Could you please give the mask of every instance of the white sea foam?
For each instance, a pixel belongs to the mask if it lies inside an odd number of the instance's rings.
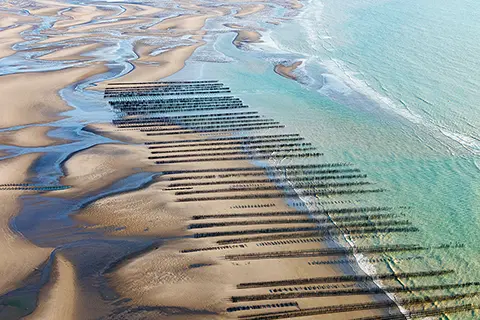
[[[271,29],[266,31],[261,31],[259,32],[261,36],[261,42],[255,44],[254,47],[260,49],[265,52],[270,52],[276,54],[283,51],[272,37],[272,33]]]
[[[333,94],[338,95],[347,96],[356,92],[368,97],[373,100],[380,102],[397,114],[415,123],[421,122],[421,117],[406,109],[399,109],[392,100],[380,94],[371,87],[365,82],[360,80],[355,77],[355,73],[347,69],[341,61],[332,59],[325,61],[321,61],[319,51],[323,51],[327,52],[332,51],[333,46],[330,42],[332,38],[326,29],[319,28],[319,22],[321,21],[323,12],[323,4],[319,1],[311,2],[310,0],[309,4],[315,7],[307,9],[302,12],[300,18],[307,32],[308,42],[312,47],[310,52],[304,52],[300,51],[296,48],[286,48],[280,44],[274,46],[284,51],[299,54],[304,56],[303,62],[299,71],[303,73],[305,78],[309,78],[307,67],[307,61],[321,62],[321,64],[327,72],[322,74],[322,86],[318,91],[322,94],[329,96]],[[359,268],[367,275],[373,275],[377,273],[375,266],[371,263],[361,254],[353,254]],[[315,203],[311,197],[298,196],[310,210],[316,209],[314,205],[309,205],[309,203]],[[343,237],[350,247],[355,247],[354,241],[347,235],[343,235]],[[397,302],[396,297],[390,293],[385,293],[392,301]],[[397,303],[399,310],[405,315],[409,312]],[[374,281],[377,286],[382,287],[382,283],[378,281]],[[312,85],[316,81],[310,81]]]
[[[261,32],[263,43],[249,45],[249,49],[257,49],[262,51],[267,55],[267,59],[275,63],[283,56],[303,56],[305,61],[297,71],[300,75],[299,82],[335,100],[351,104],[361,103],[372,107],[379,108],[422,128],[438,141],[445,137],[452,142],[460,144],[464,149],[474,154],[480,154],[480,138],[468,134],[452,127],[445,127],[433,122],[416,111],[399,98],[391,96],[379,80],[380,91],[367,81],[362,74],[351,69],[350,65],[340,59],[329,57],[335,50],[334,39],[322,22],[323,18],[324,6],[321,1],[309,1],[300,14],[300,19],[296,20],[303,26],[307,38],[305,42],[309,46],[288,44],[276,40],[271,30]],[[321,81],[317,81],[319,77],[314,74],[310,75],[306,62],[319,65],[325,71],[321,73]],[[416,97],[431,105],[432,103],[421,97]],[[445,146],[445,141],[441,143]]]
[[[440,129],[440,132],[449,138],[457,142],[463,146],[466,149],[472,153],[478,155],[480,155],[480,139],[470,136],[455,132],[444,129]]]
[[[325,72],[321,73],[322,85],[318,92],[331,97],[338,96],[348,97],[355,94],[366,98],[365,101],[371,101],[372,106],[378,107],[387,112],[406,120],[417,126],[422,127],[428,132],[437,137],[441,134],[451,140],[461,144],[466,149],[475,154],[480,154],[480,139],[471,135],[459,132],[447,127],[442,127],[432,122],[426,117],[412,110],[408,104],[400,99],[393,96],[379,83],[380,89],[376,89],[373,85],[364,80],[361,74],[357,73],[343,61],[333,58],[328,58],[328,53],[335,50],[334,39],[320,24],[323,7],[319,1],[315,1],[314,7],[304,10],[300,19],[304,21],[308,44],[310,48],[302,46],[295,47],[293,44],[287,45],[276,40],[271,31],[261,32],[264,43],[251,45],[251,49],[259,49],[270,55],[269,61],[277,62],[281,54],[287,55],[300,55],[304,57],[302,66],[297,70],[308,75],[307,62],[317,63],[322,66]],[[361,254],[355,254],[354,256],[360,269],[368,275],[373,275],[377,273],[376,266]],[[310,211],[315,207],[308,204],[313,197],[300,197]],[[345,234],[344,239],[350,246],[355,247],[355,242]],[[386,293],[392,301],[397,302],[396,296],[390,293]],[[401,312],[407,314],[407,310],[400,305],[397,305]],[[474,164],[480,171],[480,161],[475,160]],[[381,289],[384,285],[379,281],[374,281]],[[423,99],[425,103],[432,105],[430,101]],[[313,79],[320,78],[316,75],[312,75]]]
[[[406,120],[416,125],[420,125],[434,136],[439,133],[456,143],[460,144],[463,148],[473,154],[480,155],[480,138],[464,133],[457,132],[452,128],[445,127],[430,121],[419,114],[409,109],[408,104],[400,100],[398,103],[385,95],[383,95],[370,85],[367,81],[357,78],[355,73],[348,68],[345,63],[337,59],[330,59],[332,60],[320,62],[329,73],[323,75],[325,81],[325,86],[318,90],[321,93],[334,98],[336,94],[347,95],[352,93],[346,87],[376,103],[376,105],[384,110],[401,117]]]
[[[316,79],[310,76],[307,70],[308,70],[307,65],[311,62],[307,59],[303,58],[304,59],[295,59],[295,61],[300,61],[301,63],[295,70],[294,72],[297,78],[297,82],[309,88],[317,86],[318,81],[317,83]]]
[[[478,160],[474,160],[474,164],[479,171],[480,171],[480,161]]]
[[[335,51],[335,46],[332,41],[332,37],[329,33],[327,28],[322,28],[322,22],[323,4],[319,1],[311,2],[312,8],[303,12],[301,21],[306,31],[308,42],[312,48],[311,52],[303,52],[303,54],[312,56],[328,72],[321,75],[324,77],[324,86],[318,91],[334,99],[340,96],[350,95],[352,93],[348,88],[374,102],[375,105],[414,124],[424,127],[429,133],[435,137],[441,134],[456,143],[462,145],[465,149],[474,154],[480,154],[480,138],[464,133],[449,127],[442,127],[437,124],[430,121],[410,108],[408,104],[397,98],[387,96],[386,89],[384,93],[380,92],[365,80],[359,78],[357,73],[350,68],[345,62],[335,58],[326,58],[330,52]],[[426,103],[432,105],[430,102],[420,97],[417,97]]]
[[[317,91],[324,95],[328,96],[332,94],[332,93],[337,94],[339,93],[343,95],[350,95],[353,91],[351,88],[337,78],[331,74],[324,73],[323,75],[322,73],[323,81],[323,86]]]
[[[377,102],[380,107],[406,119],[413,123],[418,124],[425,123],[421,116],[406,108],[400,106],[390,98],[381,94],[377,91],[367,82],[356,77],[356,73],[348,68],[345,63],[337,59],[332,59],[328,61],[324,61],[321,63],[331,75],[348,87],[373,101]]]

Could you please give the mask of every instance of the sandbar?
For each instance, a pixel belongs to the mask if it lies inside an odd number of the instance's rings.
[[[4,102],[3,106],[0,110],[0,128],[5,128],[36,123],[42,123],[54,121],[63,118],[57,113],[73,109],[57,94],[59,90],[73,83],[87,78],[96,74],[105,72],[106,68],[100,64],[92,64],[92,65],[80,68],[70,68],[58,71],[35,73],[24,73],[0,76],[0,96],[4,97]],[[26,90],[26,84],[28,84],[28,90]]]
[[[56,127],[48,126],[33,126],[15,130],[0,132],[0,144],[13,146],[24,147],[28,148],[31,147],[42,147],[56,145],[68,142],[67,141],[60,139],[50,137],[46,134],[52,130],[56,129]]]
[[[250,43],[257,43],[261,42],[261,36],[257,31],[249,30],[238,30],[240,31],[236,31],[237,35],[233,41],[233,44],[238,47],[242,47],[242,45]]]
[[[261,11],[265,8],[265,5],[261,4],[256,4],[252,5],[248,5],[242,6],[242,7],[234,16],[234,17],[239,18],[254,14]]]
[[[148,51],[141,47],[136,50],[140,53],[141,61],[132,61],[134,68],[131,72],[115,80],[117,81],[126,82],[135,81],[139,82],[154,81],[164,78],[177,72],[183,68],[187,59],[193,54],[195,50],[204,44],[204,41],[188,46],[179,46],[162,53],[156,56],[148,56],[148,52],[154,51],[152,47]],[[94,88],[97,90],[102,89],[107,85],[107,82],[101,82],[98,87]]]
[[[278,74],[286,78],[293,80],[297,80],[297,76],[293,73],[298,67],[302,65],[302,61],[298,61],[288,65],[279,64],[275,66],[274,71]]]

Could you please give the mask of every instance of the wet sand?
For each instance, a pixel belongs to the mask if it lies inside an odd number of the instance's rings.
[[[260,42],[261,36],[257,31],[242,30],[238,30],[240,31],[237,31],[237,35],[233,41],[234,45],[238,47],[242,47],[242,45],[252,43],[256,43]]]
[[[0,132],[0,144],[12,146],[25,147],[42,147],[68,143],[68,141],[66,140],[49,137],[47,134],[51,131],[56,129],[55,127],[47,126],[32,126],[16,130],[12,130],[8,131]]]
[[[194,216],[259,212],[295,212],[294,208],[287,206],[283,199],[238,200],[187,202],[178,202],[177,189],[169,187],[171,175],[161,175],[142,189],[102,198],[90,204],[75,215],[75,219],[99,226],[108,227],[112,236],[122,237],[129,236],[160,237],[169,240],[161,247],[125,261],[110,271],[108,277],[113,288],[122,296],[132,300],[128,304],[153,307],[172,306],[188,310],[193,318],[200,312],[210,312],[222,318],[231,318],[241,314],[252,314],[252,312],[234,312],[230,314],[224,311],[229,308],[247,305],[257,305],[263,302],[241,304],[229,302],[231,296],[266,293],[264,288],[239,290],[235,286],[243,282],[268,281],[286,279],[321,277],[342,275],[344,271],[332,265],[319,265],[309,264],[312,258],[280,259],[245,261],[230,261],[224,257],[230,254],[261,253],[276,250],[287,251],[325,248],[321,241],[301,242],[272,246],[259,247],[255,242],[237,245],[220,245],[215,241],[232,239],[231,237],[191,238],[196,232],[254,230],[260,226],[228,226],[219,228],[191,229],[190,225],[203,220],[192,220]],[[95,131],[111,137],[122,138],[131,143],[143,141],[195,140],[203,138],[195,134],[153,137],[132,129],[117,129],[109,125],[96,125]],[[253,167],[250,163],[242,161],[217,161],[213,163],[191,162],[187,164],[158,165],[159,171],[244,167]],[[311,298],[296,300],[301,308],[325,306],[338,304],[338,297],[319,299]],[[330,315],[321,318],[328,319],[350,319],[354,316],[382,315],[382,310]],[[367,303],[372,301],[372,295],[342,297],[342,303]],[[203,173],[174,176],[178,178],[184,176],[189,182],[192,177],[199,176],[198,182],[217,182],[223,178],[201,178]],[[309,225],[279,222],[273,227],[304,227]],[[240,188],[233,195],[247,195],[253,193],[244,191]],[[237,179],[236,184],[230,184],[231,188],[241,184],[246,177]],[[262,220],[269,221],[270,217],[245,219],[255,221]],[[205,220],[212,223],[226,221],[219,218]],[[213,187],[196,186],[194,190],[207,190]],[[233,194],[229,193],[214,193],[219,197]],[[202,249],[186,254],[183,250]],[[292,310],[292,307],[284,307],[277,310]],[[252,209],[239,209],[248,204]],[[228,219],[228,221],[238,221],[243,219]],[[227,187],[229,179],[224,178]],[[318,317],[305,317],[305,319],[313,319]],[[309,217],[300,215],[294,218]],[[146,145],[137,147],[146,149]],[[261,311],[267,312],[268,308]]]
[[[218,17],[225,14],[225,10],[214,9],[216,10],[209,10],[210,14],[198,15],[183,15],[178,17],[168,18],[148,28],[148,32],[168,31],[170,37],[178,37],[189,34],[193,43],[190,45],[181,45],[167,50],[159,54],[154,55],[153,52],[159,49],[158,47],[138,42],[135,47],[135,52],[139,58],[132,62],[134,69],[129,73],[117,79],[118,82],[138,82],[155,81],[169,76],[181,70],[185,65],[185,63],[195,51],[206,43],[202,39],[204,32],[200,30],[205,26],[207,19]],[[96,89],[104,89],[108,82],[102,82]]]
[[[76,309],[77,297],[77,291],[78,291],[74,266],[65,258],[61,255],[56,255],[50,281],[42,290],[39,299],[40,303],[32,314],[26,317],[25,319],[42,319],[61,320],[78,319],[78,314]]]
[[[297,76],[293,73],[298,67],[302,65],[303,61],[298,61],[291,64],[292,65],[287,65],[279,64],[275,66],[274,71],[278,74],[289,79],[293,80],[297,80]]]
[[[95,50],[101,47],[101,44],[95,43],[91,43],[93,44],[80,45],[57,50],[55,52],[48,54],[42,56],[41,59],[46,60],[57,61],[80,60],[89,60],[90,58],[86,55],[90,52]]]
[[[242,18],[242,17],[257,13],[258,12],[262,11],[265,7],[265,5],[261,4],[255,4],[257,5],[253,5],[243,6],[235,15],[236,18]]]
[[[233,43],[236,47],[241,49],[244,45],[249,44],[258,43],[262,42],[261,39],[261,35],[258,31],[254,30],[249,30],[248,28],[244,28],[243,26],[235,24],[225,24],[225,26],[230,28],[234,30],[237,34],[238,35],[234,38]]]
[[[0,44],[0,58],[8,57],[16,52],[10,47],[23,39],[18,35],[22,32],[31,28],[31,26],[26,24],[21,26],[13,27],[9,28],[0,32],[0,36],[2,40]]]
[[[150,28],[150,30],[167,30],[172,31],[175,33],[185,33],[191,35],[196,34],[203,28],[205,24],[207,19],[223,14],[223,12],[219,11],[215,14],[197,15],[185,15],[166,19],[163,21]]]
[[[180,46],[169,50],[156,56],[150,56],[149,53],[153,50],[145,50],[144,48],[140,48],[136,51],[140,54],[141,59],[137,62],[133,63],[135,68],[133,71],[119,78],[118,81],[126,82],[137,81],[153,81],[164,78],[181,70],[185,65],[186,60],[192,55],[195,50],[204,44],[201,40],[199,43],[189,46]],[[96,89],[102,89],[107,83],[103,83]]]
[[[144,160],[147,154],[142,147],[117,144],[100,144],[73,154],[63,165],[63,171],[65,175],[61,180],[61,184],[72,186],[71,188],[57,193],[61,196],[66,197],[80,197],[88,193],[94,194],[109,186],[113,183],[129,176],[137,172],[142,172],[157,169],[152,167],[152,164]]]
[[[110,12],[106,11],[100,10],[100,8],[96,6],[88,7],[90,6],[74,6],[71,10],[61,13],[62,17],[65,17],[65,20],[59,21],[55,23],[54,27],[57,29],[67,29],[70,27],[79,25],[87,23],[98,17],[105,16]]]
[[[14,216],[18,214],[22,206],[19,197],[29,192],[28,191],[0,190],[0,201],[2,204],[2,210],[0,210],[0,244],[2,248],[0,255],[0,294],[6,293],[16,287],[30,274],[46,260],[53,249],[37,247],[24,238],[19,234],[11,230],[9,226],[9,220]],[[32,153],[0,161],[0,184],[15,184],[24,183],[33,175],[29,170],[35,161],[39,158],[40,154]]]
[[[92,65],[84,68],[73,68],[52,72],[32,73],[5,75],[0,77],[0,96],[7,97],[4,106],[0,111],[0,128],[5,128],[36,123],[45,123],[63,118],[57,113],[73,109],[57,94],[59,90],[71,84],[94,75],[104,72],[105,68],[100,65]]]

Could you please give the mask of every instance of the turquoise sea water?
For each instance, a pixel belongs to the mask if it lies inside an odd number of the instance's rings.
[[[190,62],[185,70],[173,77],[184,78],[194,70],[204,78],[218,78],[229,84],[250,105],[286,124],[291,131],[299,132],[325,153],[325,160],[354,162],[380,186],[389,189],[385,194],[353,198],[360,203],[390,205],[420,228],[420,232],[401,236],[395,235],[360,241],[357,245],[376,244],[403,244],[416,243],[428,246],[450,243],[465,244],[464,249],[431,250],[421,254],[421,260],[375,264],[371,272],[389,269],[400,271],[455,269],[456,274],[437,280],[408,280],[403,284],[418,285],[432,283],[457,283],[480,280],[480,66],[478,56],[480,45],[480,3],[469,0],[441,4],[437,1],[355,0],[344,2],[329,0],[311,0],[299,17],[264,34],[265,42],[246,52],[231,47],[232,34],[221,35],[214,48],[234,62],[217,64]],[[298,70],[301,84],[276,76],[273,71],[274,63],[304,58],[304,66]],[[448,319],[477,319],[478,315],[450,315]],[[390,257],[404,257],[410,254],[401,253]],[[446,293],[436,291],[424,295]]]
[[[429,246],[448,243],[465,243],[465,249],[432,250],[418,254],[394,254],[391,258],[421,255],[422,259],[413,261],[393,260],[389,263],[376,263],[372,272],[387,269],[406,271],[455,268],[456,275],[443,278],[445,283],[480,281],[480,61],[477,56],[480,51],[480,1],[460,0],[443,3],[432,0],[351,0],[347,1],[325,0],[311,0],[297,17],[278,26],[264,24],[263,44],[249,46],[251,50],[239,50],[231,44],[235,34],[219,32],[217,40],[200,49],[187,64],[186,68],[170,78],[175,79],[219,79],[226,83],[248,104],[262,113],[286,124],[289,131],[298,132],[325,153],[325,161],[350,161],[363,170],[378,186],[389,190],[382,194],[349,198],[363,205],[389,205],[420,228],[420,232],[405,236],[389,235],[371,240],[358,241],[357,245],[411,243]],[[80,85],[62,90],[62,96],[77,109],[68,113],[72,118],[58,122],[71,132],[72,121],[79,127],[79,120],[108,121],[112,115],[100,95],[91,94],[86,96]],[[125,40],[109,55],[106,50],[98,54],[103,59],[116,63],[108,77],[117,75],[133,56],[131,43]],[[273,72],[275,63],[303,58],[304,64],[298,71],[300,81],[296,82],[280,77]],[[83,142],[76,149],[99,140],[78,130]],[[207,30],[226,30],[220,22],[208,21]],[[478,315],[460,315],[449,317],[455,319],[478,319]],[[17,54],[12,61],[6,60],[5,64],[16,65]],[[4,73],[18,71],[15,67],[5,68]],[[428,280],[406,281],[416,285]],[[36,63],[35,67],[42,71],[45,65]],[[47,170],[42,176],[55,175]],[[276,14],[283,14],[282,10],[274,9]]]

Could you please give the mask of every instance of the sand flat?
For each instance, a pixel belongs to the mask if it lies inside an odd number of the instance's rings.
[[[22,147],[39,147],[50,146],[60,144],[68,142],[61,139],[52,138],[47,135],[50,131],[57,128],[50,126],[32,126],[16,130],[0,132],[0,144]]]
[[[291,64],[292,65],[287,65],[279,64],[275,66],[274,71],[278,74],[289,79],[293,80],[297,80],[297,76],[293,73],[298,67],[302,65],[303,61],[298,61]]]
[[[36,16],[54,16],[58,15],[60,11],[69,7],[65,5],[58,2],[50,1],[37,1],[40,3],[47,6],[36,9],[30,10],[30,13]]]
[[[98,31],[102,31],[102,29],[110,29],[121,28],[125,29],[129,27],[132,28],[128,31],[132,31],[139,28],[134,26],[139,26],[151,22],[150,19],[142,18],[143,19],[124,18],[114,22],[98,22],[94,24],[90,24],[80,25],[74,28],[69,29],[68,32],[77,33],[79,32],[84,33],[93,33]]]
[[[192,34],[199,32],[198,36],[190,37],[198,42],[187,46],[184,45],[175,47],[155,56],[150,54],[159,47],[142,44],[137,44],[135,50],[139,57],[137,60],[131,61],[135,68],[131,72],[117,79],[118,82],[136,82],[155,81],[164,78],[177,72],[183,68],[187,59],[191,56],[196,49],[205,43],[201,39],[202,29],[207,19],[225,14],[222,10],[218,9],[209,14],[197,15],[187,15],[166,19],[148,29],[150,31],[168,30],[174,32],[174,35],[180,35],[184,33]],[[93,90],[101,90],[106,87],[107,82],[102,82]]]
[[[142,144],[145,142],[154,139],[146,139],[146,135],[142,132],[134,131],[120,130],[110,123],[95,123],[85,126],[84,130],[95,133],[114,140],[117,140],[129,143],[138,144]]]
[[[0,20],[0,28],[6,28],[12,26],[17,23],[19,19],[17,17],[13,16],[0,14],[1,19]]]
[[[100,199],[85,208],[75,218],[97,225],[105,226],[126,227],[115,234],[122,235],[177,235],[181,234],[191,216],[191,204],[175,202],[174,191],[166,191],[170,182],[168,178],[161,178],[144,189]],[[144,171],[161,172],[167,170],[198,169],[207,169],[211,167],[210,163],[202,162],[168,165],[155,165],[153,160],[146,159],[150,154],[146,145],[131,146],[103,144],[83,151],[72,157],[65,165],[66,177],[61,182],[75,186],[82,184],[90,186],[99,182],[98,176],[86,177],[88,172],[99,172],[95,168],[95,163],[110,163],[106,156],[110,153],[116,156],[116,152],[110,152],[108,148],[125,149],[129,152],[127,161],[111,163],[112,169],[102,169],[101,172],[107,172],[109,179],[113,178],[113,165],[123,177],[132,172],[128,170],[124,172],[127,166],[133,166]],[[179,140],[200,138],[199,134],[177,135],[170,137],[153,137],[137,131],[122,131],[124,137],[134,133],[137,143],[141,141],[157,141],[174,139]],[[248,161],[221,161],[216,163],[216,167],[253,167]],[[108,132],[112,130],[115,135],[115,126],[105,124],[100,126],[96,125],[97,130],[101,128],[97,133],[109,136]],[[212,211],[211,203],[195,204],[195,211],[208,213]],[[215,208],[215,211],[228,209],[231,204],[219,202]],[[89,157],[91,152],[97,155],[99,161]],[[283,202],[279,201],[278,206],[284,206]],[[116,213],[113,217],[111,214],[113,209]]]
[[[76,281],[76,277],[74,267],[67,259],[58,253],[55,257],[52,275],[48,284],[42,289],[37,307],[33,313],[24,319],[37,319],[62,320],[77,319],[76,305],[77,299],[77,293],[78,289]]]
[[[91,36],[89,33],[76,33],[74,34],[67,35],[63,34],[47,34],[47,39],[42,40],[38,42],[38,44],[42,44],[59,43],[61,42],[79,39],[87,41]]]
[[[22,41],[23,39],[20,34],[22,32],[28,30],[33,26],[26,24],[19,26],[0,31],[0,59],[11,55],[15,53],[16,51],[12,49],[12,46],[17,43]]]
[[[193,310],[202,310],[218,313],[223,318],[230,318],[238,314],[225,314],[226,309],[233,306],[272,303],[268,301],[256,301],[249,303],[232,303],[228,301],[231,296],[268,293],[266,288],[243,290],[236,289],[236,285],[242,282],[269,281],[289,279],[340,275],[344,272],[334,265],[314,265],[307,263],[318,258],[298,258],[233,261],[222,258],[227,254],[259,253],[274,251],[283,251],[324,248],[325,244],[319,241],[258,247],[254,242],[219,250],[208,250],[182,254],[181,250],[215,247],[219,246],[215,241],[232,238],[232,236],[199,238],[191,237],[168,241],[164,246],[128,260],[117,267],[109,276],[111,285],[124,297],[131,299],[130,305],[166,306],[175,306]],[[78,221],[85,221],[96,226],[111,227],[113,236],[142,236],[176,237],[205,232],[227,232],[241,230],[254,230],[261,228],[302,227],[315,225],[288,223],[264,224],[241,226],[237,225],[196,229],[189,229],[190,223],[215,222],[222,222],[224,219],[192,220],[192,215],[229,214],[248,212],[295,211],[281,199],[225,200],[189,202],[176,202],[181,196],[175,195],[176,190],[169,190],[170,175],[160,177],[146,188],[103,198],[92,203],[75,216]],[[194,162],[157,166],[160,171],[201,169],[229,167],[252,167],[248,161],[215,161],[214,163],[202,162]],[[321,299],[315,298],[296,299],[302,308],[334,305],[338,304],[338,297]],[[336,314],[325,319],[350,319],[355,315],[381,315],[382,309],[360,313]],[[372,302],[373,296],[342,296],[342,303]],[[196,186],[195,190],[199,191],[219,188],[234,187],[236,184],[227,183],[226,185]],[[237,194],[255,194],[255,191],[245,191],[236,188],[233,192],[212,194],[218,196]],[[234,218],[227,221],[258,220],[268,221],[271,217]],[[203,177],[203,173],[174,175],[176,177]],[[157,136],[156,141],[179,139],[175,136]],[[123,131],[124,136],[134,132],[137,140],[141,140],[140,133],[133,131]],[[218,181],[218,178],[200,178],[201,182]],[[192,133],[181,139],[193,139],[201,137]],[[101,127],[105,132],[116,128],[105,125]],[[256,206],[250,209],[239,209],[245,204]],[[238,177],[237,183],[241,185],[243,180],[250,179]]]
[[[257,31],[249,30],[239,30],[238,32],[237,30],[237,35],[233,41],[234,45],[238,47],[242,47],[242,44],[249,43],[257,43],[261,42],[261,36]]]
[[[188,46],[179,46],[169,50],[154,57],[146,58],[149,62],[145,63],[134,61],[132,62],[135,67],[131,72],[115,80],[117,81],[126,82],[135,81],[142,82],[151,81],[155,81],[166,77],[177,72],[183,68],[187,59],[192,55],[195,50],[204,44],[202,41],[196,44]],[[103,89],[107,84],[107,82],[101,82],[96,89]],[[155,61],[155,65],[151,63]]]
[[[161,7],[155,7],[147,5],[135,4],[122,4],[122,6],[127,10],[120,15],[121,16],[137,16],[135,17],[144,16],[151,16],[167,10]]]
[[[173,29],[177,32],[192,32],[197,31],[203,28],[207,19],[217,16],[218,15],[210,15],[207,14],[203,15],[187,15],[176,17],[166,19],[162,21],[154,26],[148,29],[151,30],[169,30]]]
[[[184,235],[192,214],[192,210],[199,214],[230,210],[231,203],[226,202],[210,203],[186,203],[176,202],[175,190],[168,190],[170,182],[167,178],[159,177],[156,183],[150,184],[147,188],[100,199],[92,203],[74,217],[78,220],[105,227],[122,228],[111,234],[117,236],[153,236],[151,235],[165,237]],[[160,172],[167,170],[195,169],[209,168],[208,163],[199,162],[194,165],[160,166],[155,166],[154,169]],[[234,166],[251,167],[251,164],[245,161],[220,161],[217,167],[230,167]],[[263,203],[270,202],[276,203],[278,207],[283,207],[284,203],[280,199],[270,201],[262,201]],[[115,210],[115,216],[110,214]]]
[[[255,4],[251,5],[248,5],[242,6],[240,10],[234,16],[234,17],[239,18],[246,17],[246,16],[254,14],[261,11],[265,8],[265,5],[263,4]]]
[[[58,90],[65,87],[70,84],[100,73],[105,72],[106,68],[102,65],[98,64],[80,68],[71,68],[53,72],[17,74],[0,76],[0,95],[6,98],[6,102],[0,110],[0,128],[5,128],[13,126],[48,122],[62,118],[56,114],[71,109],[58,94]],[[28,83],[29,90],[25,91],[26,83]]]
[[[238,284],[244,282],[265,281],[343,275],[342,271],[336,267],[326,266],[313,266],[308,264],[309,258],[259,260],[251,261],[227,261],[222,259],[222,254],[230,253],[260,252],[269,250],[260,248],[235,249],[194,253],[179,253],[177,247],[168,245],[127,262],[111,275],[111,282],[116,289],[125,296],[132,298],[135,304],[150,305],[175,305],[195,310],[209,310],[220,313],[226,318],[230,318],[228,314],[224,314],[225,308],[242,305],[253,305],[285,302],[285,300],[275,300],[257,301],[242,303],[232,303],[228,301],[229,297],[256,294],[268,294],[268,288],[241,290],[234,288]],[[330,298],[304,298],[296,300],[302,308],[335,305],[339,304],[339,297]],[[371,302],[373,297],[367,295],[363,296],[341,296],[341,303],[350,303]],[[319,249],[318,242],[314,245],[291,245],[287,249]],[[346,314],[335,314],[327,319],[352,319],[352,313]],[[383,315],[382,309],[358,313],[365,315]],[[246,314],[255,314],[251,311]]]
[[[9,220],[14,216],[18,214],[22,206],[19,197],[26,192],[22,191],[0,190],[0,201],[1,205],[0,216],[0,242],[2,249],[0,252],[0,294],[7,292],[13,289],[26,277],[33,272],[36,267],[45,262],[53,249],[47,248],[39,248],[32,244],[21,235],[12,231],[9,226]],[[34,162],[39,158],[41,154],[36,153],[32,153],[0,161],[0,184],[11,183],[23,183],[30,175],[29,169]]]
[[[121,179],[128,177],[136,172],[149,171],[157,169],[156,167],[152,167],[152,163],[146,160],[146,151],[140,147],[120,144],[100,144],[78,152],[74,154],[64,163],[63,168],[65,175],[61,180],[63,184],[72,186],[72,188],[58,192],[59,196],[70,197],[77,197],[89,193],[93,193],[109,186],[113,183]]]
[[[257,43],[262,42],[261,39],[261,35],[258,31],[254,30],[251,30],[240,25],[227,23],[229,24],[224,24],[225,26],[235,30],[237,34],[237,35],[233,41],[234,45],[240,48],[243,44],[253,43]]]
[[[289,3],[291,8],[294,9],[299,9],[303,8],[303,4],[298,0],[291,0]]]
[[[67,29],[71,27],[83,24],[90,22],[96,18],[105,15],[106,12],[102,10],[95,6],[74,6],[71,10],[62,13],[62,16],[67,18],[66,20],[62,20],[58,21],[54,24],[54,29]]]
[[[180,221],[188,221],[189,217],[181,210],[172,205],[173,198],[170,194],[160,192],[156,187],[150,187],[145,190],[139,190],[109,197],[98,200],[86,207],[81,213],[74,216],[74,218],[80,221],[84,221],[90,224],[98,226],[115,228],[111,235],[116,236],[133,236],[137,235],[148,236],[155,235],[165,237],[181,235],[184,227]],[[110,214],[115,211],[115,215]]]

